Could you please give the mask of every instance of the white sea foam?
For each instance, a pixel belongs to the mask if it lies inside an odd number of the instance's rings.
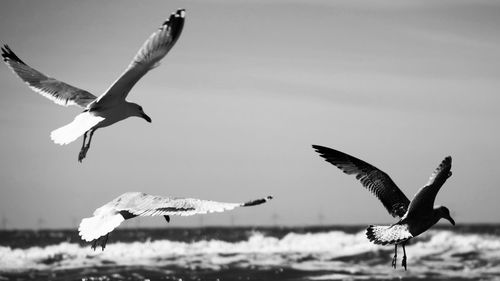
[[[344,274],[357,274],[360,278],[365,274],[380,274],[384,276],[403,273],[390,269],[393,247],[387,246],[378,246],[370,243],[366,238],[364,232],[350,234],[340,231],[304,234],[290,233],[281,238],[266,236],[258,232],[252,233],[248,239],[236,242],[228,242],[217,240],[206,240],[187,243],[165,240],[128,243],[110,243],[104,251],[94,251],[87,247],[82,247],[76,244],[62,243],[45,247],[33,247],[26,249],[13,249],[9,247],[0,247],[0,271],[20,271],[30,269],[62,269],[112,265],[135,266],[176,266],[194,268],[218,269],[222,266],[255,267],[285,267],[308,271],[326,270],[335,271],[338,277]],[[423,276],[433,274],[476,278],[486,274],[500,276],[500,241],[499,236],[471,234],[458,234],[448,231],[431,231],[407,247],[408,261],[412,276]],[[314,278],[322,279],[321,275]]]

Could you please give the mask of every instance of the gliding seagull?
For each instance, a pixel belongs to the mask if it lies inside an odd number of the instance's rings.
[[[391,266],[396,267],[397,249],[398,244],[402,246],[404,255],[402,261],[402,266],[407,270],[405,245],[410,239],[419,235],[427,230],[435,224],[442,218],[449,220],[452,225],[456,225],[454,221],[451,217],[448,208],[441,206],[434,206],[435,198],[440,188],[451,175],[451,166],[452,160],[450,156],[446,157],[436,169],[431,176],[426,185],[419,190],[410,203],[408,199],[387,174],[373,166],[359,159],[339,151],[329,148],[313,144],[313,148],[328,162],[334,165],[345,173],[355,175],[362,185],[370,191],[379,199],[390,214],[394,217],[400,217],[399,221],[389,226],[378,226],[370,225],[367,229],[366,234],[369,240],[376,244],[386,245],[391,244],[395,245],[395,251]]]
[[[138,80],[150,70],[158,66],[161,60],[175,44],[181,33],[184,24],[185,10],[181,9],[171,15],[156,32],[152,34],[140,49],[126,70],[105,93],[98,97],[88,92],[47,76],[27,65],[6,45],[1,48],[3,60],[30,88],[58,104],[63,106],[76,105],[85,109],[82,113],[76,116],[73,122],[51,132],[51,138],[55,143],[63,145],[71,143],[83,134],[84,138],[78,159],[80,162],[84,159],[89,148],[94,132],[99,128],[108,126],[132,116],[140,117],[151,123],[151,118],[145,114],[141,106],[125,101],[127,95]]]
[[[272,196],[243,203],[228,203],[188,198],[175,198],[155,196],[140,192],[127,192],[95,210],[92,217],[82,219],[79,228],[79,234],[84,241],[93,242],[92,247],[94,251],[99,244],[104,250],[110,232],[120,225],[124,220],[133,218],[139,216],[164,216],[167,222],[171,221],[169,215],[189,216],[197,214],[202,214],[227,211],[239,207],[245,207],[259,205],[271,200]]]

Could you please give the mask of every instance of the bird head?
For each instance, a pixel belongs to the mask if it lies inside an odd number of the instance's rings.
[[[439,206],[437,209],[437,210],[439,214],[440,218],[443,218],[447,220],[453,225],[455,225],[455,221],[453,219],[450,214],[450,212],[448,208],[443,206]]]
[[[132,115],[135,116],[145,119],[147,122],[151,123],[152,121],[152,120],[148,115],[144,113],[143,109],[140,105],[133,103],[129,103],[132,110]]]

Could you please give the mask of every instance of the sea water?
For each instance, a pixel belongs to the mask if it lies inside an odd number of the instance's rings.
[[[92,250],[89,244],[81,242],[75,231],[65,230],[21,231],[0,231],[0,280],[215,280],[399,280],[500,280],[500,225],[464,225],[455,227],[437,227],[416,238],[406,247],[408,267],[406,272],[401,266],[402,248],[398,253],[398,264],[396,270],[390,266],[395,247],[374,245],[367,240],[363,226],[301,227],[220,227],[141,229],[119,229],[111,234],[106,249]]]

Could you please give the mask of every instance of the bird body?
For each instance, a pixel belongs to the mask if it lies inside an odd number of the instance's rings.
[[[452,225],[455,225],[455,221],[451,218],[449,210],[443,206],[434,206],[435,198],[440,188],[451,175],[451,157],[446,157],[434,171],[426,185],[419,190],[411,201],[403,193],[386,173],[371,165],[359,159],[345,153],[324,146],[313,145],[313,147],[324,159],[337,167],[347,174],[353,174],[362,184],[366,188],[370,191],[379,199],[390,214],[395,217],[399,218],[398,222],[391,225],[370,225],[367,229],[366,234],[368,239],[376,244],[386,245],[390,244],[395,245],[395,253],[392,264],[395,268],[397,253],[397,245],[402,245],[404,253],[402,265],[406,268],[406,256],[405,245],[408,240],[419,235],[427,230],[435,224],[442,218],[449,220]]]
[[[150,195],[142,192],[127,192],[95,210],[92,217],[82,219],[79,228],[79,234],[84,241],[93,242],[94,249],[100,244],[103,250],[107,242],[108,234],[121,224],[124,220],[133,218],[139,216],[164,216],[168,223],[171,215],[187,216],[231,210],[238,207],[245,207],[259,205],[271,200],[272,196],[242,203],[230,203],[220,202],[190,198],[176,198]]]
[[[88,131],[94,131],[100,128],[103,128],[133,116],[141,117],[151,123],[151,119],[139,110],[140,106],[134,103],[131,103],[124,100],[112,106],[102,106],[95,108],[92,107],[78,115],[75,118],[72,122],[51,132],[51,139],[57,144],[69,144]]]
[[[181,9],[171,15],[169,19],[163,23],[161,27],[147,39],[123,74],[112,84],[108,90],[98,97],[88,92],[47,76],[24,63],[6,44],[2,48],[2,56],[5,62],[30,88],[58,104],[63,106],[76,105],[84,108],[84,112],[76,116],[71,123],[53,131],[50,138],[57,144],[68,144],[74,141],[83,134],[84,138],[78,159],[81,163],[89,149],[93,134],[97,129],[109,126],[129,117],[140,117],[151,123],[151,118],[145,114],[141,106],[126,101],[126,97],[134,85],[150,70],[158,66],[161,60],[175,44],[181,33],[184,23],[185,11]],[[88,132],[90,137],[86,143]]]

